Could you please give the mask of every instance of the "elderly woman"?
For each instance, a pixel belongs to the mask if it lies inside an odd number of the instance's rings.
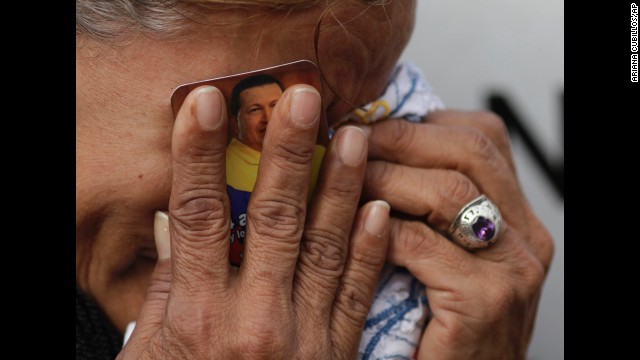
[[[213,0],[187,1],[77,0],[76,219],[77,357],[93,352],[92,358],[117,356],[126,324],[137,319],[137,327],[119,357],[135,359],[160,358],[218,359],[235,358],[354,358],[384,261],[404,267],[425,285],[431,315],[420,341],[417,359],[522,359],[526,354],[541,289],[553,252],[552,240],[527,203],[517,181],[505,126],[494,114],[453,111],[433,111],[418,124],[392,118],[366,127],[342,126],[335,132],[329,145],[313,203],[307,210],[309,170],[322,110],[331,126],[357,107],[379,98],[412,31],[416,1]],[[303,59],[317,63],[323,75],[322,94],[305,84],[290,86],[277,102],[264,140],[258,178],[249,203],[245,255],[241,268],[229,266],[229,209],[225,180],[225,150],[228,139],[225,99],[217,88],[203,85],[190,93],[175,118],[168,103],[172,91],[181,84],[268,67]],[[502,212],[502,228],[493,247],[470,251],[448,231],[462,209],[476,209],[471,201],[483,193],[489,200],[485,204]],[[154,236],[154,216],[161,225]],[[361,194],[370,202],[358,205]]]

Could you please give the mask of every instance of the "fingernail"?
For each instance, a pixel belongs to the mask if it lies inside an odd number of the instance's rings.
[[[132,321],[128,323],[128,324],[125,331],[123,343],[123,347],[125,346],[128,341],[136,325],[136,321]]]
[[[305,88],[302,88],[295,90],[292,96],[290,104],[290,115],[293,122],[299,126],[304,127],[308,127],[315,123],[319,116],[320,105],[321,101],[320,94],[315,89]]]
[[[217,128],[222,118],[222,113],[223,105],[222,95],[218,89],[212,86],[206,86],[198,89],[196,98],[197,106],[197,114],[196,112],[197,119],[202,129],[207,130],[213,130]]]
[[[355,126],[356,126],[363,131],[366,137],[369,138],[372,130],[371,131],[371,127],[369,125],[359,124],[355,124]]]
[[[385,231],[388,226],[389,220],[390,205],[385,201],[382,200],[372,201],[364,226],[365,230],[370,234],[379,237],[383,235]]]
[[[352,126],[345,126],[341,131],[340,137],[337,146],[338,153],[343,163],[350,166],[358,166],[364,159],[366,154],[365,149],[367,142],[366,136],[359,128]]]
[[[169,259],[171,256],[170,241],[169,226],[169,222],[168,213],[160,211],[156,211],[155,215],[154,224],[154,232],[156,248],[158,253],[158,259]]]

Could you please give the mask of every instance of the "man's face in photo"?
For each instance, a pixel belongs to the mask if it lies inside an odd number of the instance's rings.
[[[240,93],[239,98],[240,107],[238,113],[238,120],[240,140],[246,145],[261,152],[267,125],[277,101],[283,92],[275,82],[246,89]]]

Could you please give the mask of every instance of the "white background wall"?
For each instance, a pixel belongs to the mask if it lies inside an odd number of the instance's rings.
[[[470,1],[450,0],[419,0],[415,31],[403,58],[417,63],[423,70],[434,90],[449,108],[474,109],[487,109],[487,98],[490,91],[499,91],[505,94],[520,118],[524,121],[548,158],[562,160],[563,154],[560,95],[564,90],[564,2],[557,0],[474,0]],[[564,359],[564,200],[558,196],[518,138],[512,137],[513,149],[521,182],[527,195],[538,215],[551,232],[556,244],[555,258],[546,282],[539,310],[536,328],[529,351],[529,360],[549,360]]]

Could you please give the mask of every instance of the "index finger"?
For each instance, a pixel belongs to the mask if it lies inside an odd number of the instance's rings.
[[[439,168],[459,171],[469,177],[482,193],[486,194],[499,208],[511,225],[523,229],[527,227],[522,204],[526,203],[512,168],[494,143],[478,129],[464,126],[448,126],[425,123],[412,123],[402,120],[389,120],[374,124],[364,131],[369,132],[369,158],[384,160],[410,166],[425,168]]]
[[[496,145],[502,154],[508,162],[510,167],[515,171],[515,167],[513,159],[508,131],[506,125],[496,114],[489,112],[477,112],[465,111],[448,110],[444,111],[435,111],[428,114],[423,122],[434,124],[454,126],[465,126],[474,127],[478,129],[488,136]]]

